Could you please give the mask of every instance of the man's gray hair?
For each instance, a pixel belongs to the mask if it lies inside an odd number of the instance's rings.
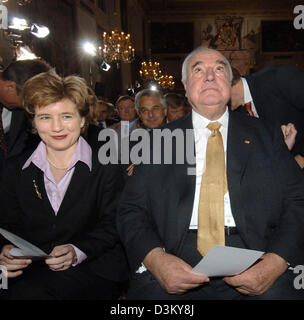
[[[214,51],[222,55],[223,59],[227,65],[229,74],[230,81],[232,81],[233,77],[233,73],[232,70],[231,65],[227,58],[218,51],[214,49],[203,46],[200,46],[195,49],[189,54],[188,54],[183,63],[182,68],[182,83],[185,84],[187,80],[187,71],[188,65],[192,57],[197,54],[203,51],[209,50],[210,51]]]
[[[138,113],[139,113],[140,103],[139,105],[140,100],[143,96],[147,96],[149,97],[154,96],[159,98],[160,102],[164,109],[167,109],[167,104],[166,100],[161,92],[157,90],[145,89],[143,89],[136,94],[135,99],[135,108]]]

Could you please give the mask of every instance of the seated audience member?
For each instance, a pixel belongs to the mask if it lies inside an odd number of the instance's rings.
[[[165,122],[167,111],[167,103],[164,97],[161,92],[148,89],[143,89],[136,94],[135,99],[135,107],[138,114],[140,120],[137,125],[137,128],[143,128],[149,131],[160,126],[164,124]],[[132,176],[134,168],[134,164],[129,165],[126,170],[128,176]]]
[[[157,163],[138,165],[132,176],[128,178],[120,200],[117,227],[128,256],[131,271],[130,284],[126,299],[154,300],[281,300],[303,299],[303,291],[295,288],[295,275],[292,268],[303,264],[304,184],[300,169],[286,148],[280,131],[266,127],[263,121],[239,113],[229,112],[227,104],[230,98],[232,74],[229,62],[221,52],[204,47],[198,47],[187,56],[182,65],[182,80],[193,111],[186,116],[161,127],[172,132],[178,129],[193,136],[186,141],[182,151],[178,143],[172,145],[172,155],[183,153],[185,162],[174,161],[170,164],[163,160]],[[224,271],[216,277],[209,278],[210,274],[197,273],[192,270],[214,245],[237,247],[262,251],[261,258],[244,271],[234,275]],[[188,161],[187,143],[195,144],[195,163]],[[163,152],[167,145],[160,142],[156,149],[151,144],[151,160],[155,152]]]
[[[27,81],[23,89],[23,103],[26,110],[32,117],[33,125],[42,140],[32,154],[24,155],[13,158],[7,163],[1,187],[1,204],[0,227],[12,232],[34,244],[47,253],[48,257],[40,261],[35,261],[29,257],[15,258],[10,251],[15,246],[0,238],[1,244],[0,264],[8,269],[8,289],[0,291],[0,297],[6,299],[114,299],[120,296],[121,283],[127,272],[124,256],[116,230],[115,220],[117,204],[121,186],[121,176],[116,166],[102,166],[89,146],[81,136],[89,110],[89,90],[84,80],[76,76],[60,77],[54,73],[42,73]]]
[[[300,167],[304,169],[304,72],[301,71],[294,67],[285,65],[273,65],[265,68],[259,71],[244,77],[241,77],[238,71],[234,69],[231,93],[231,109],[237,112],[248,112],[249,116],[257,117],[263,120],[267,125],[274,126],[278,125],[289,126],[288,135],[286,135],[285,127],[282,128],[286,144],[290,150]],[[296,140],[292,145],[288,140]]]
[[[173,93],[168,93],[163,97],[165,97],[167,104],[167,122],[170,122],[182,117],[185,116],[185,97],[179,94]]]
[[[98,123],[96,119],[95,111],[98,101],[98,99],[93,90],[89,87],[88,86],[88,90],[87,103],[89,107],[89,112],[87,116],[87,120],[83,131],[83,136],[86,140],[94,152],[97,152],[100,146],[99,142],[98,141],[98,135],[100,131],[100,128],[98,127]]]
[[[121,121],[128,121],[129,122],[129,131],[132,131],[133,129],[136,128],[136,123],[137,123],[137,113],[136,114],[135,105],[134,105],[134,98],[130,96],[126,95],[121,96],[116,100],[116,110],[117,110],[117,113],[120,119],[121,120],[120,122],[116,123],[113,127],[114,128],[117,130],[118,133],[120,133],[121,130]]]
[[[137,120],[137,115],[134,104],[134,98],[127,95],[123,95],[118,98],[116,102],[116,108],[120,121],[112,126],[110,128],[115,130],[118,138],[117,145],[118,160],[121,164],[121,144],[125,142],[129,135],[133,130],[137,128],[138,118]]]
[[[94,112],[95,116],[95,120],[99,128],[102,129],[109,127],[114,124],[114,121],[110,119],[108,119],[108,114],[110,107],[108,102],[102,100],[98,100],[97,104],[96,104]]]
[[[141,127],[150,130],[158,127],[165,123],[165,119],[167,114],[167,103],[164,97],[161,92],[148,89],[143,89],[136,94],[135,99],[135,107],[140,119]]]
[[[108,112],[107,119],[108,121],[112,121],[113,123],[114,124],[115,124],[120,121],[120,119],[118,115],[117,111],[112,103],[108,102],[107,101],[108,107]]]
[[[104,141],[98,141],[98,137],[101,130],[109,127],[114,124],[113,120],[107,119],[109,106],[108,102],[101,100],[94,100],[90,106],[89,123],[86,136],[89,144],[93,150],[98,152],[99,148],[106,142]]]
[[[31,128],[25,111],[22,107],[20,95],[24,83],[30,78],[37,74],[48,71],[52,68],[43,60],[39,59],[34,59],[32,60],[16,61],[9,64],[0,74],[0,177],[1,179],[2,168],[5,159],[21,153],[27,149],[36,147],[40,139],[31,133]]]

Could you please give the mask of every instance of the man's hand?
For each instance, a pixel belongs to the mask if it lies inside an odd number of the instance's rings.
[[[206,282],[210,282],[208,276],[192,273],[192,267],[185,262],[181,259],[171,254],[166,253],[160,248],[155,248],[148,253],[143,262],[144,264],[149,270],[156,278],[161,286],[170,294],[182,294],[190,289],[195,288],[201,285]]]
[[[51,258],[47,258],[45,261],[48,266],[49,264],[49,268],[54,271],[61,271],[66,270],[70,268],[72,264],[76,263],[77,259],[77,257],[74,249],[72,245],[66,244],[68,245],[63,245],[57,246],[54,248],[50,254]]]
[[[0,265],[6,266],[7,270],[7,277],[10,278],[15,278],[21,275],[24,271],[20,270],[25,268],[32,262],[31,259],[27,259],[15,258],[9,253],[10,249],[14,248],[16,246],[10,245],[4,245],[0,254]]]
[[[297,132],[297,131],[293,124],[291,123],[286,124],[288,125],[281,125],[281,129],[283,134],[285,143],[290,151],[291,149],[292,151],[293,146],[294,148]]]
[[[243,294],[248,295],[260,295],[267,291],[273,284],[277,279],[280,276],[285,272],[288,266],[285,260],[279,256],[273,253],[267,253],[261,257],[261,261],[260,261],[239,275],[226,277],[223,279],[226,283],[234,287],[238,291]]]
[[[296,161],[300,167],[300,168],[304,169],[304,157],[301,155],[299,154],[294,157]]]

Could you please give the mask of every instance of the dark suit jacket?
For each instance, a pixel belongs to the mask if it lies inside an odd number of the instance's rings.
[[[17,155],[18,155],[27,150],[34,150],[37,146],[40,141],[40,137],[37,135],[31,133],[31,127],[25,110],[21,109],[14,109],[12,113],[12,117],[9,132],[5,134],[6,143],[8,151],[8,159]],[[0,150],[0,179],[1,179],[3,167],[5,160],[4,155],[2,150]]]
[[[12,113],[12,118],[9,132],[6,135],[7,144],[8,148],[8,157],[11,157],[20,154],[24,151],[30,149],[34,149],[39,143],[40,139],[38,135],[33,135],[30,131],[31,128],[29,120],[26,113],[23,109],[15,109]]]
[[[286,124],[290,122],[294,123],[298,133],[296,139],[296,144],[292,153],[295,155],[300,153],[304,155],[304,73],[293,67],[285,65],[274,65],[252,74],[245,77],[247,81],[253,100],[259,116],[263,120],[272,125],[279,124]]]
[[[229,192],[232,213],[241,236],[247,248],[276,253],[292,264],[303,264],[304,238],[303,234],[304,216],[304,198],[303,194],[304,186],[301,171],[290,155],[279,131],[274,137],[260,120],[237,113],[231,113],[229,120],[227,147],[227,175]],[[129,259],[132,271],[136,270],[150,250],[156,247],[164,247],[167,252],[179,256],[190,223],[194,199],[196,175],[188,175],[187,171],[191,166],[184,164],[137,165],[133,174],[127,181],[120,203],[118,219],[118,229]],[[184,132],[188,129],[192,129],[192,112],[185,117],[168,124],[164,127],[171,129],[181,128]]]
[[[103,166],[98,163],[98,159],[94,157],[92,171],[82,162],[77,162],[74,173],[56,217],[49,201],[44,185],[43,172],[32,163],[28,168],[21,170],[22,167],[29,155],[12,158],[8,161],[5,169],[1,186],[1,203],[0,226],[24,238],[48,253],[56,246],[63,244],[73,244],[85,253],[88,257],[83,263],[87,263],[92,272],[110,280],[119,281],[127,278],[126,260],[117,234],[115,221],[118,198],[123,185],[118,167],[112,166]],[[34,179],[42,198],[40,199],[35,189],[33,180]],[[8,243],[4,238],[0,244]]]

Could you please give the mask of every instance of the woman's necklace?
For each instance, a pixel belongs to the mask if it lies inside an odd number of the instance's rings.
[[[47,157],[48,162],[55,168],[59,170],[66,170],[69,166],[70,165],[63,167],[59,167],[57,166]]]

